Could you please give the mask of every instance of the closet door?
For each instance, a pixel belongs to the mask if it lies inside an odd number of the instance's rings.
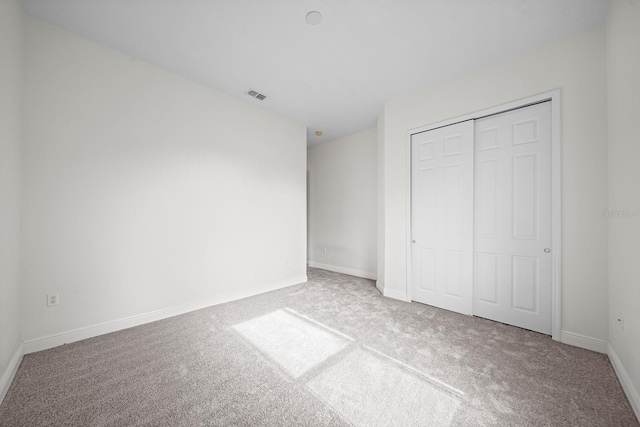
[[[474,315],[521,327],[546,334],[551,334],[551,197],[551,102],[547,102],[480,119],[475,122],[474,197]]]
[[[466,314],[471,314],[473,301],[473,229],[473,121],[468,121],[437,129],[412,135],[411,143],[412,175],[411,201],[412,259],[412,300]]]

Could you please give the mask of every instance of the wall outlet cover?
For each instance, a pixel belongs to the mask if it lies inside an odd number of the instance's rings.
[[[57,293],[53,294],[48,294],[47,297],[47,305],[48,307],[55,306],[59,304],[59,294]]]

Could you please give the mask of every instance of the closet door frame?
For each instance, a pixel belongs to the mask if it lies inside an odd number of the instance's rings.
[[[561,315],[562,309],[561,288],[561,159],[561,89],[550,91],[467,114],[446,120],[408,130],[406,137],[406,176],[408,184],[406,192],[406,221],[407,227],[405,239],[406,240],[407,266],[406,294],[409,301],[412,301],[412,249],[411,238],[412,234],[411,225],[411,135],[469,120],[473,120],[492,115],[501,113],[546,101],[551,101],[551,131],[552,135],[551,150],[551,181],[552,217],[551,221],[552,245],[551,249],[552,261],[552,311],[551,316],[552,338],[557,341],[561,341]]]

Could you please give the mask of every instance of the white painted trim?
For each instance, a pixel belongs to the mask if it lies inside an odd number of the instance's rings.
[[[353,269],[332,265],[319,263],[312,261],[308,261],[307,265],[313,268],[317,268],[330,271],[349,275],[364,278],[373,280],[377,280],[377,275],[376,273]]]
[[[389,289],[385,287],[383,295],[390,298],[399,300],[407,302],[411,302],[408,298],[406,292],[401,291],[399,290]]]
[[[406,276],[406,295],[407,301],[411,302],[413,299],[413,289],[412,282],[413,278],[412,271],[413,252],[412,237],[412,183],[412,137],[413,133],[408,133],[407,135],[405,163],[406,163],[405,168],[408,172],[408,185],[406,185],[406,228]]]
[[[538,103],[547,100],[555,100],[561,93],[560,89],[556,89],[534,95],[529,97],[499,105],[480,110],[453,118],[414,128],[408,130],[406,134],[410,137],[413,134],[419,133],[446,126],[469,120],[474,120],[485,116],[497,114],[511,110],[516,109],[532,104]]]
[[[566,344],[600,353],[607,354],[607,341],[602,340],[571,332],[565,331],[561,331],[561,342]]]
[[[607,344],[607,353],[614,369],[625,393],[639,421],[640,421],[640,393],[635,387],[630,377],[616,353],[611,344]]]
[[[11,358],[7,367],[5,371],[0,379],[0,404],[2,403],[7,393],[19,367],[22,361],[24,354],[24,347],[22,342],[20,342]]]
[[[411,302],[411,301],[407,294],[400,290],[387,289],[380,280],[376,280],[376,287],[383,296],[407,302]]]
[[[557,341],[565,342],[561,335],[565,334],[561,330],[562,325],[561,276],[561,216],[562,201],[561,194],[561,136],[562,132],[561,113],[561,89],[556,89],[519,100],[481,110],[454,118],[407,130],[406,141],[407,150],[406,155],[408,183],[406,201],[407,223],[407,277],[405,287],[408,300],[411,301],[411,146],[411,135],[469,120],[473,120],[486,116],[496,114],[547,100],[551,100],[552,118],[552,318],[551,322],[552,330],[552,338]],[[606,353],[606,344],[605,350],[600,352]]]
[[[113,332],[175,316],[208,307],[244,298],[306,282],[307,275],[275,283],[257,293],[251,292],[224,298],[216,298],[189,303],[145,313],[131,316],[124,318],[53,334],[24,341],[24,353],[28,354],[43,350]]]
[[[557,341],[561,340],[562,298],[561,286],[562,278],[561,261],[562,263],[562,248],[561,244],[562,238],[562,226],[561,165],[562,161],[561,156],[561,148],[562,144],[561,137],[562,132],[561,113],[562,106],[561,101],[561,89],[550,92],[551,101],[552,139],[551,156],[552,166],[552,186],[551,190],[552,204],[552,303],[552,338]]]

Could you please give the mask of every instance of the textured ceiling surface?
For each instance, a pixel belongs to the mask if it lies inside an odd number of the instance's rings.
[[[610,0],[256,0],[23,0],[25,13],[220,91],[256,104],[307,126],[309,144],[335,139],[372,127],[385,102],[394,98],[426,89],[444,80],[544,42],[605,20]],[[309,11],[319,11],[323,18],[319,25],[308,25],[305,18]],[[250,87],[264,94],[267,100],[259,101],[244,94]],[[321,138],[314,134],[319,129],[325,133]]]

